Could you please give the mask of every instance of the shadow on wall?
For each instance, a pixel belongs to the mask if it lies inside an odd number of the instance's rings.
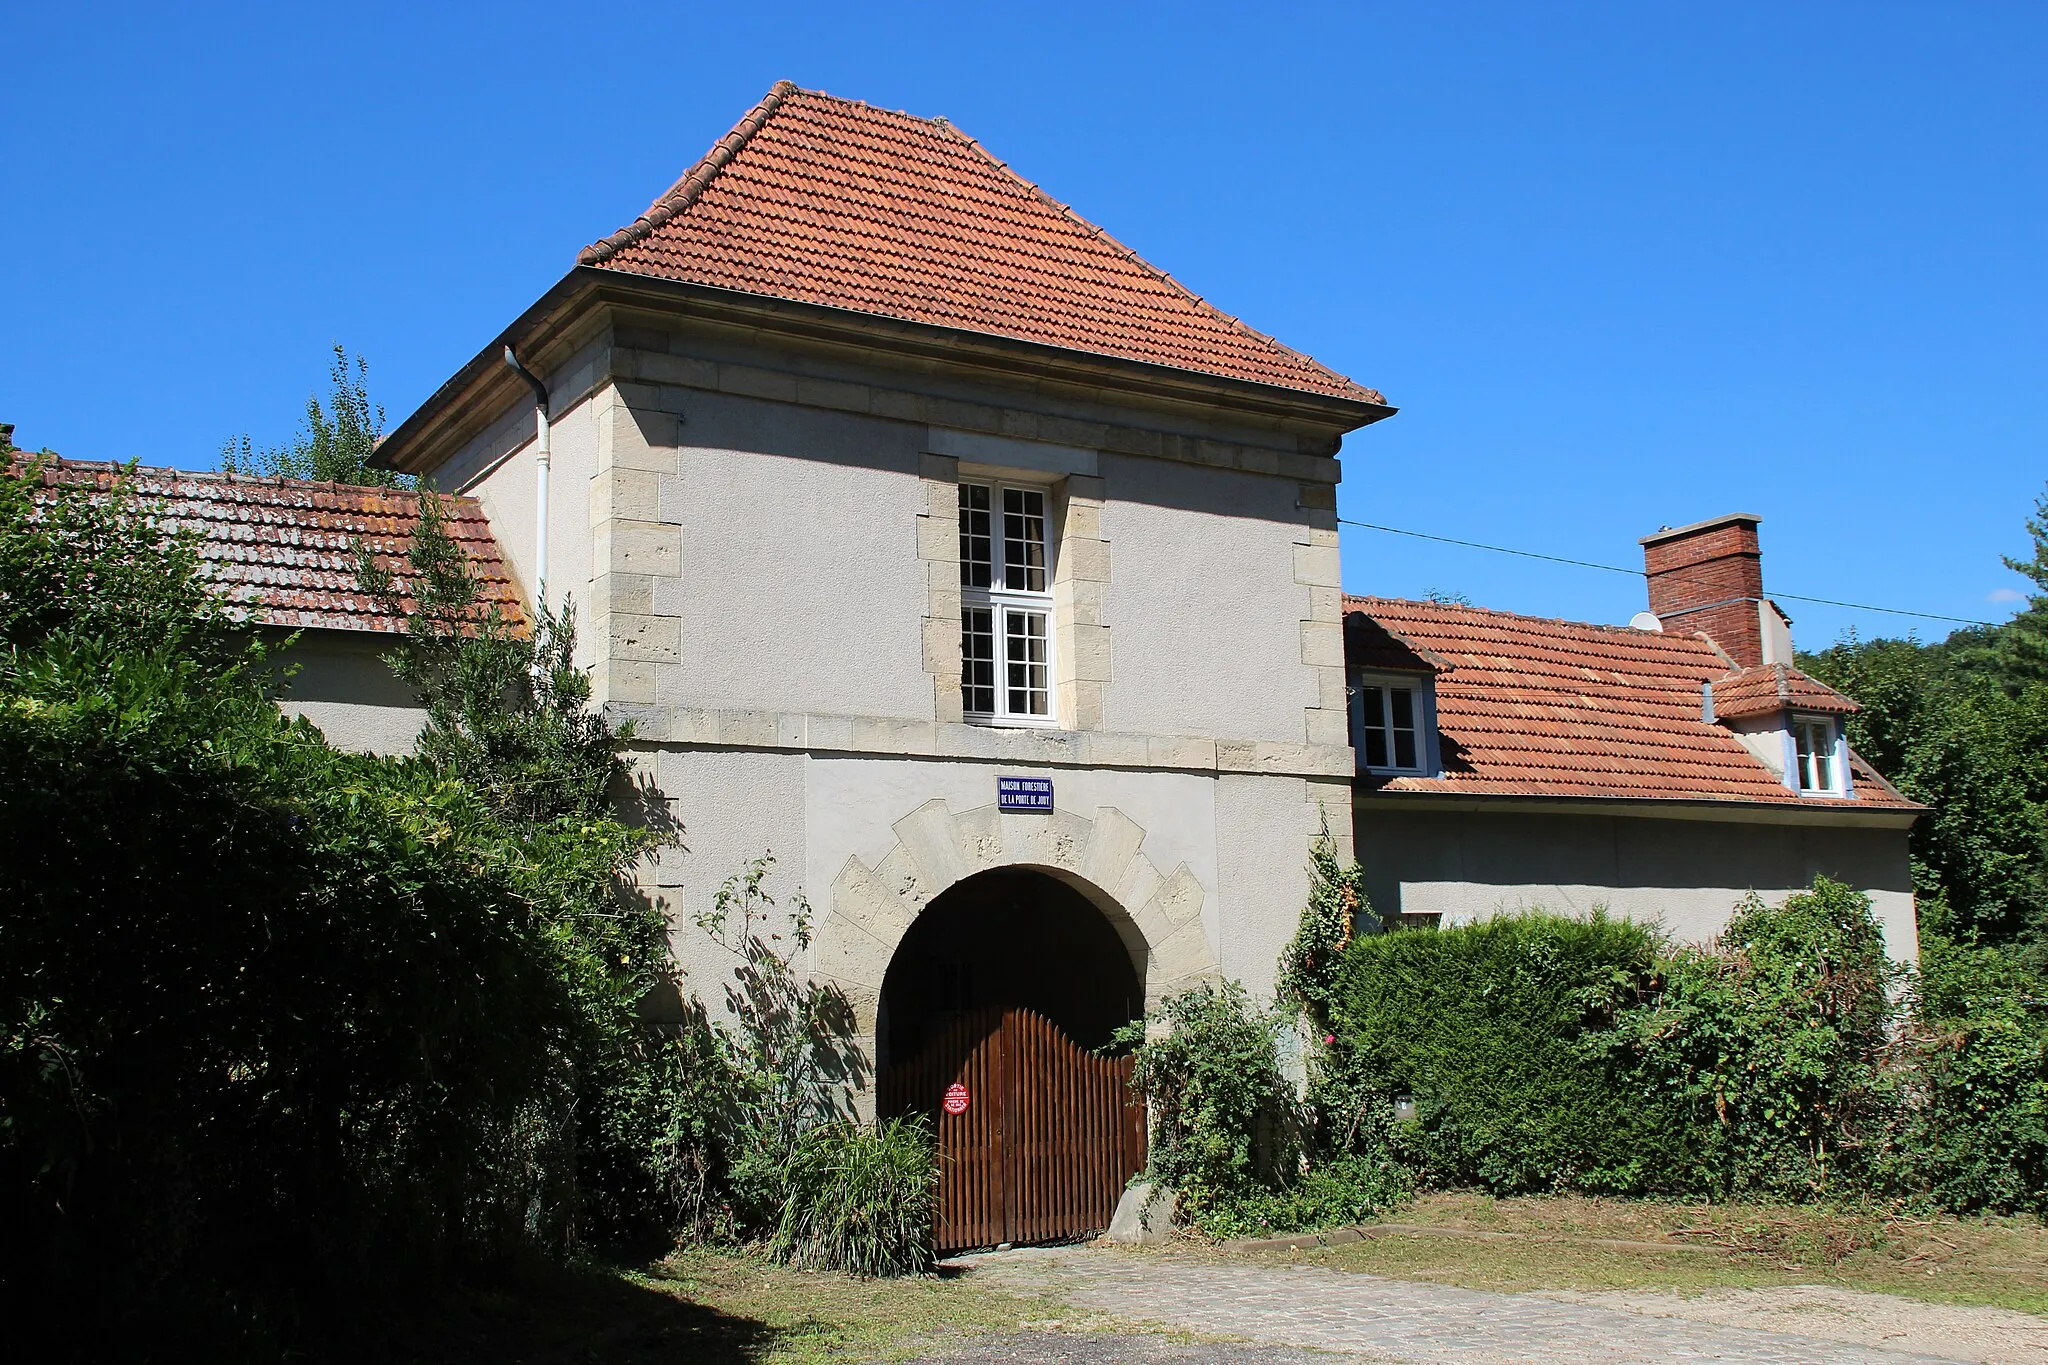
[[[1445,913],[1459,919],[1482,918],[1500,909],[1539,903],[1570,914],[1604,901],[1619,916],[1662,919],[1669,931],[1690,938],[1719,930],[1744,892],[1753,888],[1768,899],[1804,889],[1820,874],[1878,896],[1911,897],[1912,885],[1905,843],[1896,829],[1790,825],[1584,815],[1556,816],[1526,813],[1374,811],[1360,811],[1355,823],[1356,846],[1371,904],[1383,913]],[[1574,906],[1566,888],[1588,889],[1588,905]]]
[[[688,409],[682,416],[639,408],[629,409],[642,438],[652,447],[716,450],[918,475],[921,455],[931,449],[930,428],[922,424],[692,390],[680,401]],[[1116,479],[1116,499],[1224,517],[1260,519],[1295,526],[1302,521],[1295,481],[1218,467],[1088,452],[1096,457],[1094,473],[1108,475],[1117,465],[1143,471],[1142,477]],[[999,467],[1007,462],[997,453],[990,453],[985,462]],[[839,516],[843,508],[817,508],[821,514]],[[1016,442],[1019,447],[1037,446],[1036,442]]]

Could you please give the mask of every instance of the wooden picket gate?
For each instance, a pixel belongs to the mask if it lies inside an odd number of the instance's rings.
[[[1023,1008],[960,1013],[939,1025],[920,1057],[889,1067],[879,1081],[879,1109],[886,1117],[924,1113],[934,1122],[940,1161],[938,1244],[941,1253],[1007,1243],[1051,1242],[1086,1236],[1106,1228],[1127,1180],[1144,1165],[1145,1113],[1130,1093],[1131,1058],[1107,1059],[1086,1053],[1045,1017]],[[966,1088],[967,1108],[957,1115],[945,1111],[945,1095],[955,1084]]]

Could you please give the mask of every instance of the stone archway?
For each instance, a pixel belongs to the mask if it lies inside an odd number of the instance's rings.
[[[862,1048],[873,1058],[881,991],[892,958],[905,933],[930,901],[969,875],[1007,866],[1048,872],[1082,893],[1107,915],[1140,970],[1148,1012],[1163,999],[1202,980],[1219,978],[1220,970],[1202,921],[1204,890],[1184,863],[1163,874],[1140,849],[1146,831],[1117,808],[1099,807],[1093,820],[1068,812],[1007,815],[991,804],[955,815],[945,801],[933,799],[892,825],[897,844],[872,868],[851,856],[833,883],[830,903],[819,921],[811,953],[811,976],[842,991],[853,1010]]]

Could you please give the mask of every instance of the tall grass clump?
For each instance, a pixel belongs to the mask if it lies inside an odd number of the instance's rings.
[[[784,1209],[769,1253],[802,1269],[841,1271],[867,1277],[901,1276],[927,1272],[935,1262],[936,1160],[932,1135],[920,1119],[893,1119],[872,1126],[840,1121],[813,1128],[798,1138],[789,1152]]]

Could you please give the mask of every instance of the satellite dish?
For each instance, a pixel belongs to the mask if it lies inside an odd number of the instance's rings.
[[[1643,631],[1662,633],[1663,626],[1660,618],[1652,612],[1645,611],[1634,614],[1629,623],[1631,628]]]

